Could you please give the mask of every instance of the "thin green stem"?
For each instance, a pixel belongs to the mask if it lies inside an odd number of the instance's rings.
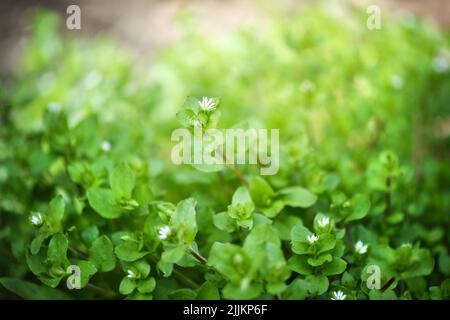
[[[194,258],[202,264],[206,265],[207,263],[207,259],[204,257],[197,251],[191,247],[189,247],[189,251]]]

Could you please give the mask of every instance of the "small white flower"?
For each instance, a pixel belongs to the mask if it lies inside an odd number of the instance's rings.
[[[136,276],[136,275],[133,270],[127,270],[128,275],[126,276],[129,278],[135,278]]]
[[[53,113],[58,113],[61,109],[61,105],[59,103],[51,102],[48,105],[48,111],[52,112]]]
[[[358,241],[355,245],[354,247],[356,252],[359,254],[363,254],[367,252],[368,245],[364,245],[362,241]]]
[[[315,87],[314,83],[309,80],[305,80],[300,83],[300,91],[305,92],[309,92],[314,90],[315,88]]]
[[[315,243],[318,239],[318,237],[314,234],[310,234],[312,235],[308,235],[307,239],[310,244],[311,244]]]
[[[167,239],[171,232],[171,230],[169,226],[164,226],[159,229],[159,233],[158,235],[159,239],[163,240]]]
[[[435,72],[440,73],[444,73],[450,70],[450,61],[445,56],[441,55],[439,55],[433,59],[432,66]]]
[[[42,224],[43,222],[42,214],[40,213],[36,213],[31,216],[30,220],[33,225],[38,226]]]
[[[105,152],[109,152],[111,149],[111,143],[109,141],[105,140],[103,141],[102,141],[101,145],[101,149]]]
[[[324,217],[320,219],[319,218],[318,223],[319,227],[324,228],[329,225],[330,221],[329,217]]]
[[[344,300],[346,299],[346,295],[340,290],[338,291],[334,291],[332,295],[334,296],[330,299],[333,300]]]
[[[393,77],[392,75],[391,81],[393,88],[398,90],[402,88],[403,86],[403,78],[398,75],[394,75]]]
[[[199,106],[205,111],[211,111],[215,109],[216,105],[216,104],[212,98],[204,97],[203,97],[201,101],[198,102]]]
[[[402,243],[401,246],[402,248],[406,247],[411,248],[412,246],[412,244],[410,243]]]

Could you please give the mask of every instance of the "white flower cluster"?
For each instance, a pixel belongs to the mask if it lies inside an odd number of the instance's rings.
[[[367,252],[368,245],[363,245],[365,244],[361,241],[358,241],[355,245],[354,247],[355,251],[359,254],[363,254]]]
[[[171,233],[171,230],[169,226],[164,226],[159,229],[159,231],[158,236],[160,240],[164,240],[168,238]]]
[[[216,108],[216,104],[212,98],[204,97],[203,97],[201,101],[198,102],[199,106],[205,111],[212,111]]]
[[[346,299],[346,295],[340,290],[338,291],[334,291],[332,295],[331,300],[344,300]]]
[[[318,224],[320,228],[324,228],[328,226],[330,222],[330,221],[329,217],[324,217],[318,220]]]
[[[105,140],[103,141],[102,141],[101,145],[101,149],[105,152],[109,152],[111,149],[111,143],[109,141]]]
[[[307,239],[310,244],[311,244],[315,243],[318,239],[318,235],[317,237],[315,234],[310,234],[312,235],[308,235]]]
[[[132,279],[136,278],[137,275],[136,274],[134,271],[129,269],[128,271],[127,269],[127,276],[128,278],[132,278]]]
[[[38,212],[38,213],[32,215],[30,219],[30,221],[33,225],[38,226],[42,224],[43,223],[43,219],[42,214]]]

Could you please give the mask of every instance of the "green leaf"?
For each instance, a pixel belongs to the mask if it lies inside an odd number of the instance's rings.
[[[263,289],[261,284],[259,283],[255,283],[251,284],[244,288],[242,288],[242,286],[235,285],[230,283],[224,287],[223,291],[223,295],[225,299],[240,300],[256,299],[261,293],[262,289]]]
[[[234,220],[229,216],[227,212],[220,212],[222,213],[215,214],[213,217],[213,222],[216,227],[221,230],[226,231],[230,233],[234,231],[236,227]]]
[[[253,204],[250,194],[247,188],[242,186],[238,188],[233,195],[232,200],[232,205],[234,206],[239,204],[242,205]]]
[[[189,110],[196,114],[197,114],[200,108],[199,105],[199,100],[196,98],[192,96],[188,96],[182,106],[182,110]]]
[[[100,271],[105,272],[112,271],[115,267],[116,262],[114,252],[113,245],[110,239],[106,235],[102,235],[102,236],[93,241],[91,246],[89,250],[89,259]]]
[[[153,200],[154,196],[152,191],[149,185],[147,184],[143,184],[145,185],[138,185],[134,190],[133,195],[133,199],[135,199],[139,205],[138,212],[139,210],[138,214],[145,215],[149,213],[149,209],[148,207],[149,203]]]
[[[305,277],[305,283],[308,290],[312,295],[320,295],[326,292],[328,288],[329,284],[328,278],[327,277],[323,275],[317,276],[311,275],[309,275]]]
[[[433,271],[435,262],[429,251],[425,249],[414,248],[411,256],[409,260],[409,265],[407,269],[402,271],[402,277],[405,279],[429,275]],[[397,255],[397,264],[404,264],[404,260],[403,262],[400,261],[399,254],[399,249],[410,249],[408,248],[399,248],[396,253]]]
[[[331,254],[327,253],[325,253],[317,256],[311,257],[307,259],[308,264],[309,264],[314,267],[320,266],[324,264],[326,262],[330,262],[332,261],[332,257]]]
[[[168,277],[172,274],[173,268],[173,263],[163,262],[165,261],[161,260],[157,263],[157,268],[163,273],[164,277]]]
[[[80,288],[84,288],[88,283],[90,279],[97,271],[97,269],[94,264],[89,261],[80,261],[76,264],[80,269]]]
[[[307,237],[312,234],[307,228],[302,225],[297,225],[293,227],[291,231],[291,240],[294,241],[307,241]]]
[[[33,239],[30,245],[30,252],[33,254],[37,254],[42,246],[42,243],[51,235],[50,233],[42,232],[41,232]]]
[[[249,256],[254,253],[262,250],[267,243],[272,243],[277,246],[281,246],[281,242],[278,236],[276,229],[270,225],[265,224],[254,227],[253,230],[249,234],[244,242],[243,249]]]
[[[133,263],[133,265],[137,270],[139,273],[141,279],[145,278],[149,275],[151,267],[149,263],[143,259],[144,260],[140,260]]]
[[[169,299],[174,300],[192,300],[196,299],[196,292],[190,289],[177,289],[169,294]]]
[[[290,283],[282,294],[283,299],[292,300],[303,300],[308,297],[309,293],[308,294],[307,286],[305,280],[298,278],[295,279]]]
[[[249,191],[254,202],[257,206],[266,207],[270,206],[272,196],[274,196],[274,192],[272,188],[266,180],[261,177],[257,176],[253,176],[249,184]]]
[[[142,258],[143,257],[149,253],[144,251],[142,253],[139,249],[139,248],[138,244],[132,241],[125,241],[117,246],[116,246],[114,251],[117,257],[123,261],[132,262]]]
[[[265,258],[260,268],[260,273],[263,278],[267,281],[266,287],[267,291],[271,294],[277,294],[285,289],[285,282],[290,276],[291,272],[287,265],[284,255],[283,251],[280,246],[271,242],[267,242],[264,247]]]
[[[444,253],[439,256],[438,265],[439,265],[439,269],[444,275],[449,276],[450,276],[450,257],[448,254],[444,254]]]
[[[172,248],[163,252],[161,256],[161,258],[164,262],[171,263],[176,263],[183,258],[184,255],[186,251],[186,246],[179,246]]]
[[[62,220],[64,216],[65,204],[63,197],[60,195],[58,195],[50,202],[48,212],[48,217],[49,223],[52,229],[56,231],[60,230]]]
[[[176,117],[178,121],[182,126],[187,128],[191,126],[191,121],[195,116],[195,114],[193,110],[185,109],[178,112],[177,111]]]
[[[109,219],[114,219],[120,217],[121,211],[116,205],[115,199],[113,194],[111,190],[107,189],[98,188],[94,187],[87,190],[87,197],[90,205],[98,214],[104,218]]]
[[[110,182],[112,191],[115,199],[118,202],[122,200],[130,200],[132,196],[132,192],[135,186],[135,176],[133,170],[123,163],[115,167],[112,173]]]
[[[233,282],[240,283],[242,277],[247,270],[243,269],[244,267],[248,267],[249,263],[248,258],[240,247],[232,244],[215,242],[212,246],[210,252],[208,263],[211,267],[212,266],[222,274]]]
[[[197,233],[196,213],[195,208],[196,204],[196,200],[192,198],[188,198],[179,202],[172,216],[170,221],[170,225],[175,228],[179,240],[185,244],[189,244],[193,242]]]
[[[319,238],[317,246],[317,253],[321,253],[326,252],[331,250],[335,247],[336,243],[336,240],[334,235],[330,234],[322,234],[318,236],[320,237]]]
[[[304,188],[300,187],[289,187],[278,191],[282,199],[286,205],[293,207],[297,207],[306,208],[311,207],[317,200],[317,196],[312,193],[308,190]]]
[[[220,300],[220,295],[218,289],[212,282],[208,281],[207,281],[203,283],[203,284],[198,290],[196,299],[199,300]]]
[[[278,216],[275,222],[274,221],[274,226],[277,230],[281,240],[291,240],[291,232],[293,227],[297,225],[303,225],[301,219],[297,217],[289,215],[281,215],[283,216]]]
[[[368,214],[370,207],[370,201],[368,196],[364,194],[358,194],[351,199],[351,204],[350,204],[352,209],[351,213],[344,220],[350,222],[348,221],[358,220],[363,218]]]
[[[96,225],[92,225],[83,230],[82,235],[83,240],[88,244],[92,244],[93,241],[98,238],[99,234],[99,231],[97,226]]]
[[[50,263],[54,265],[68,265],[67,255],[68,245],[68,241],[66,236],[61,233],[57,233],[50,240],[47,252],[47,258]]]
[[[127,277],[124,277],[121,281],[119,287],[119,292],[123,295],[127,295],[133,292],[136,287],[136,283],[134,279],[131,279]]]
[[[14,293],[20,297],[27,300],[69,300],[74,298],[64,292],[54,289],[38,285],[24,280],[13,278],[0,278],[0,283],[8,290]]]
[[[321,270],[322,274],[327,275],[325,276],[337,275],[342,273],[345,271],[347,264],[345,261],[339,258],[335,258],[330,262],[326,263],[323,265]]]
[[[312,274],[313,270],[313,268],[308,264],[307,259],[309,259],[305,256],[295,255],[288,260],[288,265],[291,269],[292,270],[302,275],[308,275]]]
[[[268,207],[262,208],[260,209],[262,213],[266,216],[270,218],[273,218],[279,214],[284,207],[284,202],[280,200],[275,200],[277,201],[273,201]]]
[[[152,277],[147,279],[146,280],[140,281],[137,287],[137,289],[140,293],[144,294],[153,292],[156,286],[156,282],[154,278]]]

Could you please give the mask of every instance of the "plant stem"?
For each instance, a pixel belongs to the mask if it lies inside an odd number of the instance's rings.
[[[87,258],[88,256],[88,254],[78,249],[71,247],[69,247],[69,250],[75,254],[82,258]]]
[[[173,273],[177,278],[190,286],[195,289],[200,287],[200,285],[177,269],[177,267],[175,264],[173,268]],[[150,259],[153,263],[157,264],[158,260],[156,256],[151,254]]]
[[[204,257],[198,252],[191,247],[189,247],[189,251],[193,257],[199,261],[202,264],[206,265],[207,263],[207,259]]]
[[[352,236],[351,235],[349,225],[348,223],[345,224],[345,228],[346,232],[345,233],[346,239],[350,246],[354,245],[353,244]]]
[[[385,195],[385,201],[386,205],[385,214],[389,214],[391,211],[391,189],[390,191],[391,185],[391,178],[389,175],[386,180],[386,185],[388,189],[388,190]]]

